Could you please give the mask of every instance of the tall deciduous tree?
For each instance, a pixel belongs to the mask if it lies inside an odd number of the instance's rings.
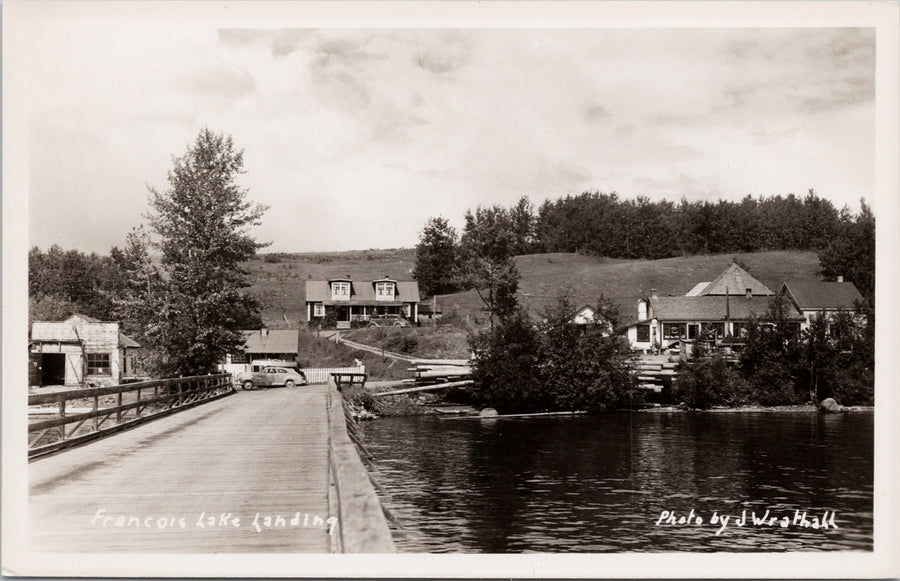
[[[456,231],[444,217],[437,217],[428,220],[419,237],[419,243],[416,247],[416,262],[413,273],[423,293],[430,296],[455,292],[460,289],[459,278],[459,256],[458,239]]]
[[[468,280],[475,289],[485,306],[485,310],[489,313],[492,330],[495,317],[502,320],[513,313],[517,306],[516,293],[518,289],[519,275],[513,259],[515,243],[508,211],[500,206],[494,206],[488,208],[478,207],[475,213],[467,212],[465,216],[466,224],[461,243],[464,269]]]
[[[249,228],[258,224],[267,207],[247,201],[247,190],[236,183],[237,176],[244,172],[242,151],[235,149],[231,137],[218,134],[204,128],[183,156],[173,159],[173,166],[168,175],[169,187],[162,192],[150,187],[150,211],[147,217],[152,228],[161,237],[158,246],[162,253],[162,265],[168,277],[167,289],[160,306],[159,339],[167,356],[163,371],[168,373],[191,374],[211,371],[226,353],[241,346],[244,340],[239,332],[246,305],[240,290],[249,285],[247,273],[241,265],[263,246],[248,233]]]

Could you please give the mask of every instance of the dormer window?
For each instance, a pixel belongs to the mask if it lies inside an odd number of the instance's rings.
[[[332,295],[332,300],[349,300],[351,289],[351,283],[347,281],[331,281]]]
[[[395,283],[391,280],[386,282],[375,282],[376,298],[378,300],[393,300],[395,295]]]

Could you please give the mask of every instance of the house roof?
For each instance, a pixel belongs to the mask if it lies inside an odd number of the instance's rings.
[[[262,330],[244,330],[240,332],[244,335],[245,343],[244,351],[247,353],[298,353],[298,330],[267,330],[264,335]]]
[[[335,301],[335,303],[346,304],[390,304],[390,302],[376,300],[374,281],[351,281],[351,296],[349,301]],[[306,285],[306,302],[321,302],[331,304],[332,300],[329,281],[319,280],[307,280]],[[417,281],[398,281],[394,302],[402,303],[420,302],[420,297]],[[388,279],[379,279],[382,283]]]
[[[692,297],[680,296],[660,297],[651,300],[652,311],[654,318],[664,321],[724,321],[727,315],[730,320],[747,320],[753,317],[759,317],[765,314],[773,298],[764,296],[755,296],[748,298],[741,296],[698,296]],[[787,318],[799,320],[803,318],[799,312],[792,309]]]
[[[118,333],[119,341],[119,346],[121,347],[134,348],[138,348],[142,346],[130,337],[120,332]]]
[[[90,325],[102,325],[106,333],[116,332],[119,347],[134,348],[142,347],[133,338],[118,331],[118,322],[101,321],[95,318],[80,314],[75,314],[63,321],[34,321],[31,328],[31,342],[36,343],[42,342],[83,344],[92,340],[85,336],[86,330],[83,326]]]
[[[716,295],[726,295],[726,293],[733,295],[741,295],[745,294],[748,287],[751,291],[752,295],[765,295],[770,296],[774,294],[771,290],[736,264],[734,262],[702,291],[698,294],[703,296]]]
[[[692,288],[685,296],[697,296],[710,285],[709,281],[699,283]]]
[[[852,308],[857,300],[861,302],[864,298],[852,282],[822,282],[792,281],[783,283],[781,292],[789,295],[791,299],[802,310],[821,309],[839,309]]]

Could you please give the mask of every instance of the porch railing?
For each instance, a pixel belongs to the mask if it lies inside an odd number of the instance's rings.
[[[148,420],[156,418],[234,393],[230,374],[220,374],[158,380],[106,387],[70,390],[52,393],[30,395],[28,399],[29,411],[29,458],[55,451],[123,430]]]

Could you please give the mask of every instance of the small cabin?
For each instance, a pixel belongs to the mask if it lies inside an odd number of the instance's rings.
[[[119,331],[119,324],[115,322],[105,322],[80,314],[76,314],[64,321],[36,321],[32,323],[29,341],[30,384],[40,386],[53,385],[76,386],[107,386],[119,384],[123,378],[135,374],[135,355],[140,346],[136,341]]]

